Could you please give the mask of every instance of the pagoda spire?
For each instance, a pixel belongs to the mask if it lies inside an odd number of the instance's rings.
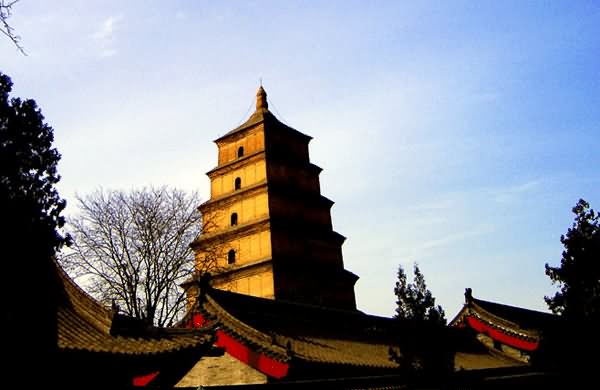
[[[256,111],[268,111],[267,95],[264,89],[261,84],[258,89],[256,95]]]

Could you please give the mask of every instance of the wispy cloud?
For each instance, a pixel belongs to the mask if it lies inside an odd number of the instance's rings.
[[[483,225],[485,226],[480,226],[475,229],[471,230],[453,233],[445,236],[425,241],[414,248],[416,253],[420,253],[429,250],[448,246],[469,239],[483,235],[490,234],[495,230],[491,226],[487,226]]]
[[[116,55],[117,51],[114,46],[116,32],[120,23],[123,18],[121,15],[117,15],[108,17],[102,24],[99,30],[96,31],[92,36],[92,37],[98,44],[100,48],[100,57],[110,57]]]
[[[413,205],[408,206],[408,210],[414,212],[434,212],[445,211],[455,206],[455,200],[448,198],[442,198],[431,201],[419,204]]]
[[[494,198],[496,202],[503,203],[510,203],[516,201],[521,196],[532,191],[538,190],[541,187],[545,180],[543,179],[536,179],[520,184],[506,187],[496,190]]]
[[[478,186],[463,189],[459,191],[455,191],[443,193],[438,193],[436,197],[428,201],[408,207],[409,211],[423,214],[441,212],[447,211],[455,209],[466,202],[472,202],[478,199],[485,199],[492,200],[498,203],[506,204],[513,203],[524,197],[529,197],[533,193],[542,191],[549,184],[555,179],[551,176],[540,177],[516,184],[507,184],[499,186],[486,186],[482,187]]]

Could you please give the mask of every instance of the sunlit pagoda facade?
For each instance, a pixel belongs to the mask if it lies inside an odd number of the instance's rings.
[[[212,287],[258,297],[306,303],[341,309],[356,309],[354,285],[358,277],[344,268],[342,253],[343,236],[333,230],[330,211],[334,202],[321,195],[319,177],[322,168],[310,163],[308,147],[311,137],[283,124],[269,111],[266,92],[261,85],[256,94],[256,111],[242,124],[214,141],[218,147],[218,165],[207,173],[211,183],[210,199],[199,207],[203,217],[203,233],[192,245],[195,251],[198,272],[210,271],[212,275]]]

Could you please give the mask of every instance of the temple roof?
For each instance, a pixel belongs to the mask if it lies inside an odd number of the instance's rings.
[[[305,134],[282,123],[268,110],[267,95],[264,89],[261,85],[257,91],[256,98],[256,110],[246,121],[237,127],[215,140],[216,143],[253,126],[263,123],[269,127],[275,128],[293,133],[305,138],[311,139],[313,138]]]
[[[473,298],[471,289],[467,288],[465,294],[465,305],[450,323],[451,327],[474,331],[478,340],[491,351],[504,354],[508,357],[524,363],[529,363],[532,352],[539,350],[540,345],[543,341],[543,335],[553,333],[560,325],[560,317],[555,315]]]
[[[519,307],[518,307],[472,298],[471,304],[475,308],[481,309],[498,317],[511,322],[517,324],[522,328],[529,329],[542,329],[553,324],[557,321],[558,317],[552,314]]]
[[[477,299],[472,296],[472,290],[467,288],[465,294],[465,305],[457,315],[449,324],[454,325],[462,320],[463,317],[469,313],[474,314],[492,323],[495,323],[507,329],[517,331],[527,331],[537,336],[540,331],[556,325],[559,320],[558,316],[551,314],[523,308]]]
[[[252,347],[256,350],[282,362],[287,362],[293,359],[313,363],[344,365],[374,368],[394,368],[398,365],[389,359],[389,348],[393,346],[394,328],[398,322],[392,319],[368,315],[359,311],[334,309],[287,301],[266,299],[209,288],[204,288],[197,309],[209,323],[214,323],[231,336]]]
[[[526,366],[526,364],[511,358],[501,353],[490,350],[482,350],[478,351],[457,351],[454,358],[455,366],[455,370],[472,370],[493,369],[513,367],[519,367]]]
[[[154,355],[212,345],[214,339],[212,330],[169,329],[150,327],[146,327],[132,334],[120,334],[120,330],[113,319],[120,318],[123,322],[124,316],[118,316],[85,293],[60,267],[56,265],[61,287],[59,304],[57,310],[58,346],[61,351],[81,351],[128,355]]]

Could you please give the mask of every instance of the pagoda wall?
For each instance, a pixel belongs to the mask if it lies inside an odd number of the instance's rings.
[[[221,142],[217,143],[219,149],[218,152],[218,164],[222,165],[228,162],[238,159],[238,151],[240,147],[244,147],[244,155],[249,155],[261,150],[265,149],[264,124],[260,124],[246,131],[242,132],[230,138],[225,142]]]
[[[239,270],[236,272],[226,273],[218,275],[214,278],[213,287],[225,290],[259,297],[272,299],[275,298],[274,273],[271,263],[265,263],[257,266]]]
[[[213,234],[229,230],[233,227],[238,226],[265,218],[269,216],[269,209],[268,196],[266,192],[259,192],[222,202],[219,206],[204,211],[203,215],[204,231],[205,234]],[[235,225],[232,225],[232,216],[234,212],[237,216],[237,221]]]
[[[217,198],[227,194],[230,194],[243,189],[262,182],[265,182],[266,178],[266,165],[264,159],[261,158],[248,164],[246,164],[238,168],[232,169],[211,179],[211,198]],[[241,186],[239,189],[235,189],[235,184],[236,178],[239,178],[241,182]]]

